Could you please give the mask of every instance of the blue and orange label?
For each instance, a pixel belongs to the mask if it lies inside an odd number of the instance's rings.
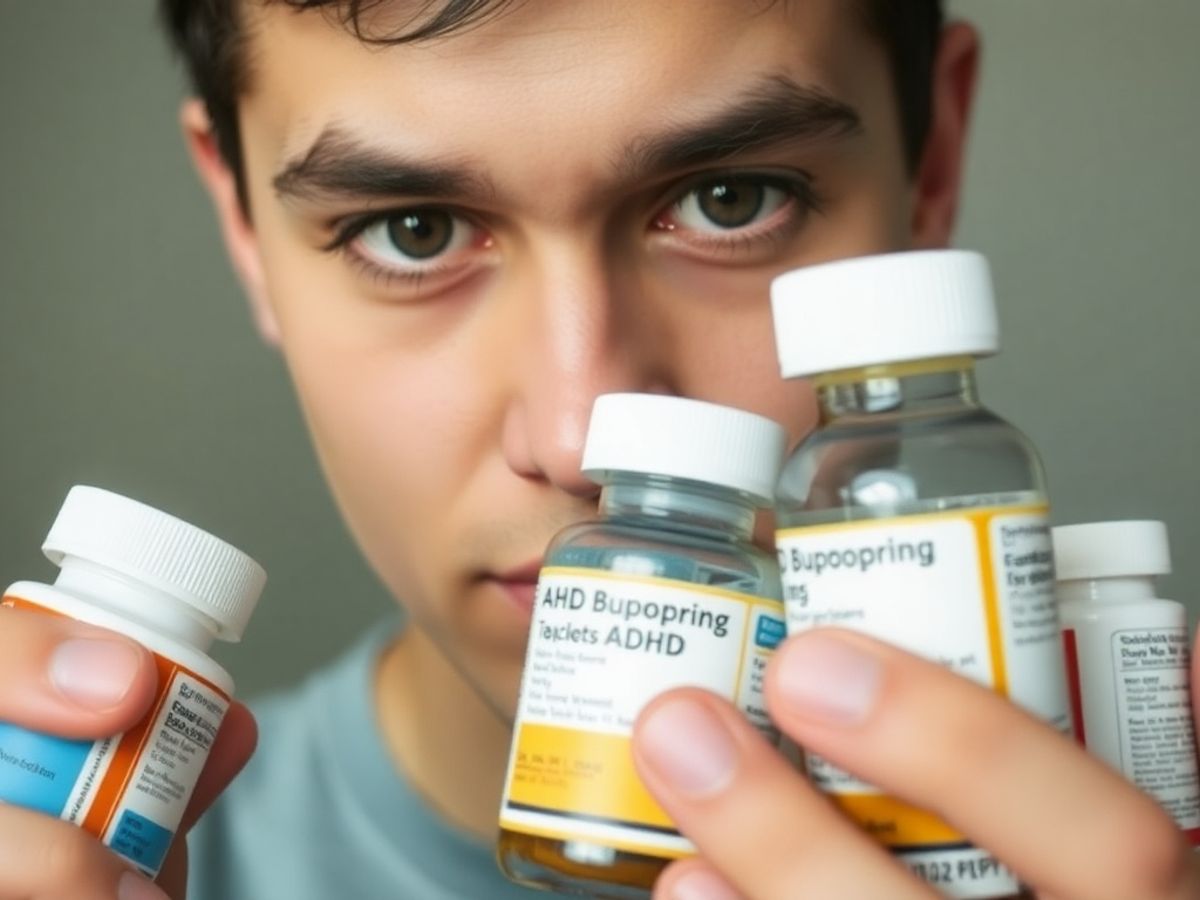
[[[158,689],[152,710],[134,727],[123,734],[95,741],[71,740],[44,734],[0,722],[0,800],[42,812],[81,826],[152,877],[161,866],[228,705],[229,697],[212,683],[167,657],[153,653],[158,677]],[[52,615],[62,615],[27,599],[6,595],[0,605]]]

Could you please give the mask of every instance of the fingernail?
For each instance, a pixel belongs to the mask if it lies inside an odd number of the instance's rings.
[[[740,896],[734,892],[723,879],[711,872],[703,870],[690,871],[680,878],[672,887],[670,900],[740,900]]]
[[[117,894],[118,900],[170,900],[167,894],[140,874],[132,871],[124,872],[119,881]]]
[[[689,699],[675,699],[659,705],[642,724],[638,734],[638,749],[642,758],[662,780],[683,794],[698,798],[714,794],[726,786],[732,779],[737,760],[737,752],[731,736],[722,721],[704,705]]]
[[[135,648],[123,642],[104,639],[70,639],[61,644],[53,653],[49,669],[50,680],[60,693],[75,703],[91,709],[105,709],[119,704],[129,692],[141,665],[141,658]]]
[[[803,635],[780,653],[776,678],[782,697],[796,714],[828,724],[839,725],[855,725],[864,721],[875,705],[882,679],[882,666],[876,657],[838,636],[817,630]]]

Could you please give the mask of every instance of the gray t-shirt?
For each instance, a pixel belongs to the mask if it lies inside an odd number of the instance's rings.
[[[312,676],[296,689],[253,706],[260,728],[260,746],[248,766],[189,835],[189,900],[500,900],[532,900],[553,895],[512,885],[499,872],[491,848],[444,823],[403,779],[388,756],[372,708],[372,674],[380,652],[396,627],[374,629],[340,660]]]

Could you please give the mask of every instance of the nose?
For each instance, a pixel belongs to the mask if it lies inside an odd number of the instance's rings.
[[[597,493],[598,487],[579,473],[592,404],[600,394],[621,391],[671,393],[674,389],[662,366],[663,323],[637,286],[635,276],[615,271],[597,254],[565,248],[545,256],[525,283],[525,294],[520,300],[524,333],[516,337],[516,351],[525,357],[515,391],[506,410],[502,440],[505,459],[511,470],[524,477],[539,479],[576,496],[587,497]]]

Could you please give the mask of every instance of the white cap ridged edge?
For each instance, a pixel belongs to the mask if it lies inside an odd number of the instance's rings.
[[[960,355],[987,356],[999,350],[999,330],[989,266],[982,254],[962,249],[900,252],[839,260],[794,270],[775,278],[770,288],[778,357],[783,378],[800,377],[868,366]]]
[[[59,566],[68,555],[94,562],[182,601],[217,622],[217,636],[227,641],[239,641],[266,582],[266,573],[251,557],[220,539],[173,516],[139,502],[100,488],[80,485],[71,488],[42,546],[44,554]]]
[[[1052,537],[1057,581],[1120,577],[1164,575],[1172,572],[1166,523],[1152,520],[1128,520],[1067,525],[1052,528]]]
[[[758,414],[693,399],[654,394],[618,393],[597,397],[590,420],[581,469],[584,475],[603,484],[616,472],[650,474],[691,480],[741,491],[765,506],[772,503],[786,445],[786,434],[779,424]]]

